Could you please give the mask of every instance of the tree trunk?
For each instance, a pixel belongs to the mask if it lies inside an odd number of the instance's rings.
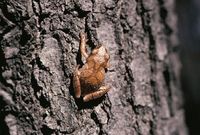
[[[179,74],[180,66],[177,54],[176,23],[176,17],[174,11],[174,1],[152,0],[87,0],[82,1],[74,0],[49,1],[45,0],[1,0],[0,5],[0,15],[1,19],[0,32],[0,73],[0,93],[1,109],[0,114],[1,118],[0,129],[0,134],[20,135],[31,134],[56,134],[93,135],[97,134],[120,135],[186,135],[187,131],[184,121],[184,113],[181,93],[179,85]],[[79,43],[79,32],[86,32],[88,39],[88,49],[94,48],[99,43],[104,44],[108,49],[110,53],[110,66],[106,74],[105,83],[111,87],[110,91],[103,98],[85,103],[74,98],[72,82],[72,75],[75,67],[79,64],[83,64],[80,56]]]

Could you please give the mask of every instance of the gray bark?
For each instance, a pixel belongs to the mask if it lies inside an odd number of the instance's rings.
[[[177,46],[176,31],[176,17],[174,11],[174,1],[152,0],[86,0],[82,1],[74,0],[49,1],[45,0],[1,0],[0,5],[0,15],[1,19],[0,32],[0,68],[0,83],[1,119],[0,134],[22,135],[27,134],[74,134],[87,135],[91,134],[128,135],[168,135],[175,134],[186,135],[187,131],[184,121],[184,115],[182,99],[179,83],[179,75],[180,65],[176,50]],[[86,103],[74,98],[72,83],[72,74],[74,69],[77,64],[83,64],[80,56],[79,47],[79,33],[82,31],[86,32],[88,37],[88,49],[92,49],[99,43],[103,43],[108,49],[111,56],[110,63],[111,65],[106,74],[106,78],[105,83],[109,85],[111,89],[104,97],[94,101]]]

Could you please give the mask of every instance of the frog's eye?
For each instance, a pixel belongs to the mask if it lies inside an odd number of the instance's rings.
[[[92,54],[97,54],[98,53],[98,49],[96,47],[92,52]]]

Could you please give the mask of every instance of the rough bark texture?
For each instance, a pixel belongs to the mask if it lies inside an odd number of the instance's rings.
[[[0,73],[0,93],[1,109],[0,114],[1,118],[0,129],[0,134],[22,135],[27,134],[63,134],[86,135],[90,134],[129,135],[133,134],[137,135],[185,135],[187,132],[184,122],[184,118],[183,107],[179,85],[179,73],[180,65],[176,50],[177,41],[176,38],[176,17],[174,14],[174,1],[152,0],[86,0],[82,1],[74,0],[62,0],[58,1],[52,0],[1,0],[0,5],[0,16],[1,20],[0,31]],[[111,57],[110,61],[111,65],[107,72],[105,82],[112,87],[107,95],[100,99],[87,103],[82,102],[74,99],[71,77],[74,69],[77,64],[82,64],[79,49],[79,32],[86,31],[88,38],[89,49],[102,42],[109,50]]]

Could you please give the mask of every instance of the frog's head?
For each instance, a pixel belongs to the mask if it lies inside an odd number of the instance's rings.
[[[99,46],[96,46],[94,50],[93,49],[92,54],[97,56],[102,57],[108,54],[108,52],[106,48],[102,45],[97,45]]]
[[[96,48],[92,51],[92,55],[96,57],[94,58],[100,63],[98,64],[107,65],[109,58],[110,58],[108,50],[102,45],[100,45],[96,46]]]

